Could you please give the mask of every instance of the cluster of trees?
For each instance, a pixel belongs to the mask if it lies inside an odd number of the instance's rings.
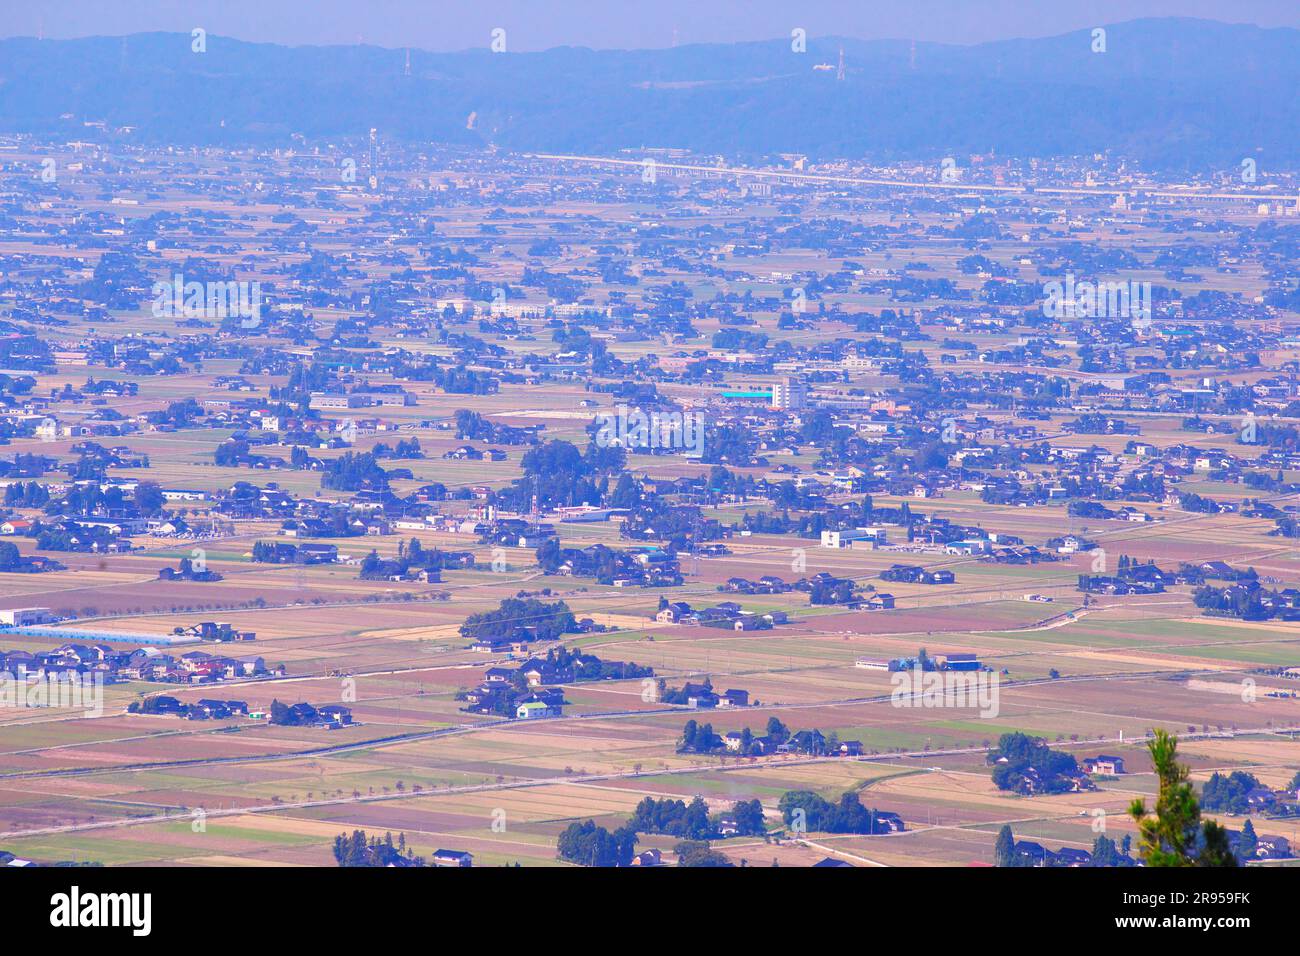
[[[755,351],[761,351],[767,346],[768,336],[763,333],[745,331],[733,328],[721,330],[713,335],[711,345],[716,349]]]
[[[707,841],[691,840],[683,840],[674,845],[674,850],[680,867],[729,867],[734,866],[723,854],[711,848]]]
[[[532,444],[536,442],[533,430],[495,423],[476,412],[465,409],[460,409],[455,412],[456,438],[461,439],[481,440],[497,444],[517,445]]]
[[[635,815],[630,821],[612,832],[590,820],[572,823],[559,836],[557,848],[560,859],[580,865],[602,867],[629,866],[634,856],[639,831],[683,837],[673,848],[680,867],[728,867],[733,865],[725,856],[711,847],[708,839],[719,835],[716,818],[711,819],[701,798],[697,797],[688,805],[681,801],[645,799],[638,805]],[[731,813],[741,835],[760,835],[765,832],[761,803],[757,800],[737,802]]]
[[[611,585],[616,578],[625,577],[636,579],[645,574],[631,553],[599,544],[580,549],[562,547],[557,536],[552,536],[543,541],[535,553],[538,565],[545,574],[557,574],[562,566],[568,565],[575,576],[594,578],[600,584]],[[674,559],[659,570],[656,583],[662,586],[680,584],[680,565]]]
[[[1258,585],[1259,575],[1251,566],[1243,569],[1229,567],[1219,568],[1217,562],[1214,566],[1200,565],[1194,565],[1182,562],[1178,570],[1178,576],[1190,584],[1202,584],[1211,579],[1240,582],[1250,586]]]
[[[811,585],[809,599],[811,605],[823,605],[846,604],[858,600],[859,596],[856,592],[857,586],[853,580],[836,578],[831,580],[818,580]]]
[[[17,547],[9,542],[0,542],[0,571],[7,572],[19,571],[23,565],[23,559]]]
[[[599,448],[593,442],[586,455],[570,442],[554,440],[532,448],[521,457],[522,477],[514,481],[511,486],[497,493],[495,501],[505,509],[520,512],[530,511],[534,502],[543,509],[601,502],[608,488],[608,475],[622,470],[626,455],[621,448]]]
[[[818,729],[802,730],[792,732],[776,718],[770,718],[768,724],[768,740],[777,745],[788,743],[795,753],[808,755],[819,756],[838,751],[840,747],[838,735],[834,730],[827,736]],[[742,738],[742,750],[744,742]]]
[[[310,470],[321,467],[322,463],[310,455],[306,448],[295,443],[290,452],[290,466],[296,470]],[[284,442],[296,440],[298,436],[285,436]]]
[[[692,542],[698,543],[722,539],[725,530],[716,519],[704,517],[697,506],[671,505],[656,497],[636,504],[625,520],[620,531],[621,536],[634,540],[661,540],[666,542],[665,549],[673,553],[689,550]]]
[[[687,721],[683,728],[683,735],[678,747],[678,753],[712,753],[722,749],[724,745],[720,736],[714,732],[711,723],[699,724],[692,719]]]
[[[698,795],[688,804],[681,800],[645,798],[638,804],[630,823],[638,832],[670,835],[693,841],[714,839],[721,836],[721,820],[729,816],[735,823],[736,835],[751,836],[763,835],[766,830],[761,802],[757,799],[736,802],[728,814],[710,815],[704,800]]]
[[[70,552],[87,552],[104,550],[110,545],[118,543],[120,539],[111,529],[103,526],[82,527],[74,525],[43,526],[36,536],[37,548],[44,550]]]
[[[551,649],[544,659],[547,674],[543,682],[549,684],[653,676],[653,669],[628,662],[603,661],[597,657],[560,647]],[[494,691],[487,700],[480,699],[475,707],[461,708],[470,712],[488,712],[505,717],[515,717],[519,703],[533,693],[522,667],[514,670],[507,681],[486,685]],[[458,700],[466,700],[470,693],[463,688],[456,695]]]
[[[580,823],[574,822],[562,832],[557,842],[557,850],[560,858],[569,862],[587,866],[604,867],[629,866],[634,855],[638,836],[635,829],[629,823],[612,832],[590,820]]]
[[[388,488],[388,474],[377,462],[375,454],[369,452],[359,454],[348,452],[343,455],[326,463],[322,477],[321,488],[330,490],[355,491],[364,489],[379,490]]]
[[[371,452],[376,459],[390,458],[395,459],[421,459],[425,457],[418,438],[413,438],[408,440],[404,439],[398,441],[395,447],[391,447],[384,443],[380,443],[374,446]]]
[[[391,832],[387,832],[383,840],[375,836],[368,837],[364,830],[354,830],[351,835],[341,834],[334,841],[333,854],[338,866],[346,867],[425,866],[424,858],[415,856],[407,845],[404,833],[400,833],[395,842]]]
[[[525,676],[517,669],[512,674],[509,681],[493,685],[491,695],[485,699],[480,699],[477,705],[461,709],[467,712],[488,713],[507,718],[516,718],[519,703],[530,696],[532,692]],[[466,700],[470,694],[467,689],[460,689],[456,695],[456,700]]]
[[[359,577],[363,580],[386,580],[398,575],[403,576],[423,570],[441,570],[447,567],[461,567],[464,561],[460,556],[452,557],[438,549],[425,550],[418,539],[412,538],[409,543],[400,543],[396,557],[392,559],[383,559],[373,550],[362,562]]]
[[[242,439],[238,439],[221,443],[214,451],[214,463],[220,467],[235,467],[245,464],[251,465],[272,462],[272,456],[252,455],[250,442]],[[273,459],[282,463],[283,459]]]
[[[760,738],[748,727],[742,728],[740,746],[736,752],[743,756],[771,753],[776,747],[787,744],[794,753],[818,756],[839,751],[840,742],[836,731],[826,735],[817,729],[793,731],[776,717],[770,717],[766,727],[766,735]],[[726,749],[721,737],[713,731],[711,723],[700,724],[693,719],[686,722],[678,749],[678,753],[713,753]],[[661,681],[660,699],[669,703],[686,703],[683,690],[663,690]],[[711,687],[706,679],[704,688]]]
[[[456,437],[460,439],[483,440],[491,441],[494,436],[494,424],[479,413],[465,409],[460,409],[455,412]]]
[[[1213,499],[1201,496],[1190,492],[1179,495],[1179,507],[1185,511],[1201,513],[1217,514],[1220,509],[1218,502]]]
[[[165,500],[160,488],[155,482],[140,482],[130,496],[120,488],[112,486],[103,491],[97,484],[78,485],[68,489],[62,498],[47,504],[45,509],[48,514],[89,516],[110,514],[116,516],[133,513],[149,516],[161,513]],[[100,477],[103,469],[95,463],[94,474],[86,477]],[[85,458],[81,461],[94,464],[94,459]]]
[[[1043,738],[1032,737],[1023,733],[1016,732],[1002,735],[997,749],[989,754],[989,759],[994,765],[992,780],[998,788],[1024,794],[1069,792],[1081,774],[1076,758],[1070,754],[1052,750]]]
[[[1092,867],[1107,867],[1134,866],[1135,862],[1130,855],[1132,838],[1129,834],[1124,835],[1120,844],[1100,833],[1095,840],[1088,865]]]
[[[31,481],[26,483],[19,481],[10,484],[6,487],[3,501],[5,506],[21,508],[38,508],[43,507],[48,503],[50,496],[44,485],[35,481]]]
[[[145,413],[147,418],[152,424],[169,424],[181,429],[192,424],[204,415],[204,411],[201,405],[193,398],[187,398],[180,401],[169,404],[167,409]]]
[[[1100,412],[1096,412],[1082,415],[1072,422],[1066,423],[1065,427],[1077,434],[1098,435],[1128,432],[1128,423],[1122,419],[1111,418]]]
[[[1259,780],[1251,774],[1243,771],[1234,771],[1229,774],[1213,773],[1204,786],[1200,800],[1201,806],[1206,810],[1241,814],[1249,811],[1248,794],[1261,786]]]
[[[256,541],[252,549],[252,561],[260,563],[279,563],[290,553],[273,542]]]
[[[499,383],[491,374],[458,366],[453,366],[445,368],[439,367],[431,370],[431,380],[448,394],[466,394],[481,395],[492,394],[498,391]]]
[[[660,801],[647,796],[637,806],[630,822],[638,832],[670,835],[695,840],[707,839],[717,833],[710,819],[708,809],[703,799],[697,796],[688,805],[683,801],[666,798]]]
[[[787,826],[795,826],[797,821],[803,830],[833,833],[873,834],[891,832],[891,827],[877,821],[877,810],[864,807],[857,792],[849,791],[843,793],[837,803],[831,803],[812,791],[789,791],[780,798],[778,807]]]
[[[815,757],[840,750],[840,737],[833,730],[828,736],[815,728],[792,732],[779,718],[773,717],[767,720],[767,736],[760,737],[747,727],[741,730],[740,749],[735,750],[742,758],[770,752],[787,743],[794,753],[805,753]],[[698,723],[692,720],[681,727],[681,740],[677,747],[677,753],[715,753],[725,749],[722,737],[715,733],[711,723]],[[659,699],[672,704],[684,704],[685,696],[683,691],[661,691]]]
[[[655,676],[653,667],[638,665],[633,662],[603,660],[595,655],[587,654],[564,647],[549,649],[544,662],[563,679],[579,682],[605,680],[638,679]]]
[[[1131,856],[1132,837],[1126,833],[1120,843],[1100,833],[1094,841],[1088,861],[1084,865],[1088,867],[1134,867],[1137,863]],[[1034,862],[1029,856],[1016,851],[1015,840],[1010,825],[1003,825],[998,834],[994,848],[995,866],[1014,868],[1033,866]],[[1047,866],[1063,865],[1054,854],[1048,853],[1042,863]]]
[[[471,615],[459,629],[460,634],[467,639],[502,641],[527,639],[546,640],[557,639],[565,633],[576,631],[576,619],[564,600],[550,603],[532,598],[505,598],[496,610]]]
[[[1208,615],[1230,616],[1249,621],[1260,621],[1278,617],[1290,620],[1300,616],[1292,601],[1275,590],[1267,591],[1252,581],[1223,588],[1207,585],[1197,588],[1193,594],[1194,603]]]
[[[296,563],[299,559],[299,549],[297,545],[285,542],[273,541],[274,542],[259,541],[254,544],[251,554],[253,562],[266,563]],[[319,563],[315,555],[309,554],[304,559],[305,563]]]

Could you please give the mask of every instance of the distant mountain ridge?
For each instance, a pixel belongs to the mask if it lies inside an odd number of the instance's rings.
[[[1171,17],[1106,25],[1106,53],[1093,52],[1091,31],[970,46],[808,37],[806,53],[792,53],[789,39],[626,51],[562,47],[538,53],[493,54],[487,48],[450,54],[410,50],[410,75],[405,75],[406,52],[369,46],[289,47],[207,36],[207,53],[192,53],[189,35],[156,33],[68,40],[0,39],[0,131],[86,139],[83,121],[103,121],[111,130],[129,126],[144,141],[184,144],[279,144],[296,132],[312,139],[362,137],[375,126],[385,138],[502,146],[510,149],[600,153],[644,146],[682,147],[741,156],[796,152],[819,158],[864,157],[882,160],[987,153],[1027,157],[1113,151],[1151,165],[1175,169],[1233,168],[1248,154],[1264,168],[1300,168],[1300,32]],[[846,68],[842,82],[835,77],[841,48]]]

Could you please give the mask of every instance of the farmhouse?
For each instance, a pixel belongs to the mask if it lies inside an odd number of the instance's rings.
[[[431,857],[432,863],[437,866],[454,867],[472,867],[473,855],[467,851],[462,851],[442,849],[437,849]]]
[[[523,720],[556,717],[561,716],[562,708],[558,705],[547,704],[539,700],[528,700],[519,704],[516,711],[516,717]]]
[[[661,623],[680,623],[694,613],[690,605],[684,602],[674,602],[656,613],[656,620]]]
[[[317,708],[317,713],[323,723],[344,726],[352,724],[353,720],[350,708],[337,704],[327,704]]]
[[[847,530],[822,530],[821,535],[821,547],[839,549],[846,548],[882,545],[886,543],[887,537],[885,529],[876,527]]]
[[[0,610],[0,625],[20,627],[51,623],[56,620],[49,608],[41,607],[29,607]]]
[[[1124,761],[1121,757],[1105,755],[1099,755],[1095,757],[1085,758],[1082,762],[1083,770],[1090,774],[1100,774],[1106,776],[1125,774]]]
[[[970,653],[950,653],[944,656],[941,663],[942,669],[950,671],[978,671],[983,667],[976,654]]]

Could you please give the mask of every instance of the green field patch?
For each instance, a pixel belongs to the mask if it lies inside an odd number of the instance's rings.
[[[321,839],[308,835],[264,830],[235,826],[213,821],[204,821],[204,830],[194,835],[223,840],[240,840],[263,844],[280,845],[306,845],[319,843]],[[158,828],[163,832],[181,835],[195,833],[193,829],[193,820],[183,820],[172,823],[162,824]]]
[[[926,725],[930,727],[968,733],[993,740],[1004,734],[1021,732],[1032,736],[1052,739],[1056,735],[1054,731],[1048,731],[1023,725],[1013,725],[993,724],[978,719],[967,721],[956,720],[948,721],[939,721]]]
[[[187,849],[170,843],[123,840],[115,836],[96,836],[92,833],[83,832],[51,837],[20,838],[6,842],[6,848],[17,856],[42,861],[66,861],[98,863],[109,866],[171,861],[208,852],[207,850]]]
[[[1217,646],[1219,645],[1169,648],[1163,649],[1162,652],[1176,657],[1190,657],[1224,661],[1234,661],[1246,664],[1271,665],[1277,666],[1297,664],[1300,659],[1300,638],[1296,641],[1274,644],[1262,644],[1243,646]]]

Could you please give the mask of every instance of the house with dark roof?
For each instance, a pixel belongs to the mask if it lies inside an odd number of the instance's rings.
[[[680,623],[694,614],[693,610],[689,604],[684,602],[674,602],[656,613],[656,620],[661,623]]]
[[[1101,754],[1095,757],[1087,757],[1081,763],[1085,772],[1091,774],[1098,774],[1106,776],[1115,776],[1125,773],[1124,760],[1120,757]]]
[[[350,708],[339,704],[327,704],[317,708],[317,713],[322,721],[342,726],[350,725],[353,720]]]
[[[458,867],[471,867],[473,858],[471,853],[467,851],[448,850],[439,848],[432,854],[431,861],[435,866]]]
[[[1067,867],[1080,867],[1089,865],[1092,858],[1090,852],[1079,848],[1063,847],[1054,854],[1053,865]]]

